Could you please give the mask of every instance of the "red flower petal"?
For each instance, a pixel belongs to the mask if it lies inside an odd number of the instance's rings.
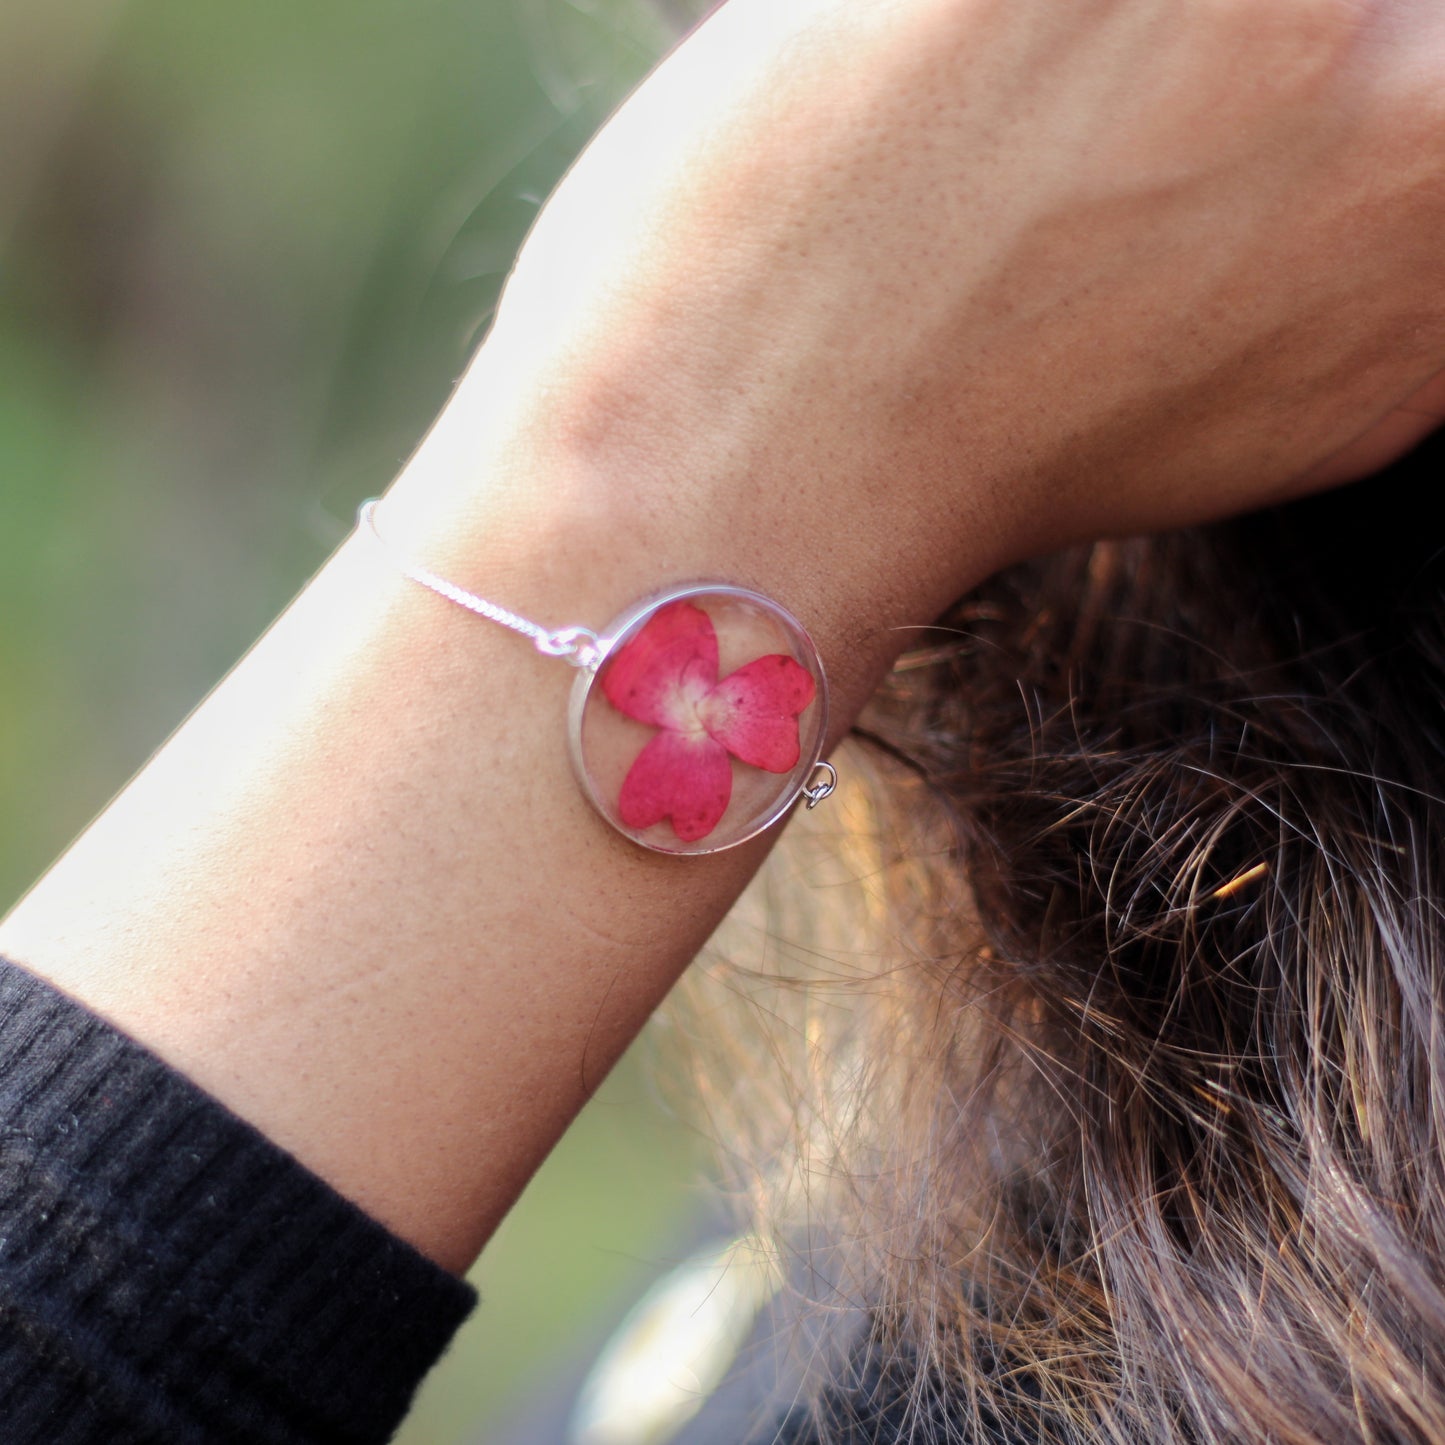
[[[693,843],[713,831],[728,807],[732,784],[731,765],[724,747],[704,734],[683,735],[665,730],[655,734],[636,757],[623,783],[618,800],[618,815],[627,827],[642,831],[670,817],[678,839]]]
[[[742,761],[775,774],[790,771],[797,763],[801,752],[797,718],[815,696],[815,681],[807,670],[786,654],[771,654],[757,658],[718,683],[701,705],[700,714],[708,733]]]
[[[718,680],[718,643],[711,619],[704,611],[683,599],[658,609],[639,632],[607,658],[600,680],[607,699],[618,711],[638,721],[682,732],[693,732],[699,727],[696,708]]]

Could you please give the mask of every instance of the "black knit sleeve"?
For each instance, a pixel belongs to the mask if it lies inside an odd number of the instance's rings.
[[[201,1441],[272,1445],[370,1445],[390,1438],[416,1386],[475,1303],[474,1291],[396,1238],[254,1129],[144,1049],[25,971],[0,961],[0,1441],[8,1445],[200,1445]]]

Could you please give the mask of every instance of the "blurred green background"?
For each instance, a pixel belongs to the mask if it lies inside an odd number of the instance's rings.
[[[386,485],[447,394],[489,317],[507,267],[540,201],[597,124],[674,36],[691,8],[684,0],[343,0],[218,6],[187,0],[68,0],[0,6],[0,829],[0,909],[6,908],[193,706],[341,538],[359,501]],[[629,1058],[558,1151],[476,1270],[485,1305],[425,1390],[401,1439],[407,1445],[478,1440],[599,1328],[689,1236],[691,1139],[652,1102],[643,1071]]]

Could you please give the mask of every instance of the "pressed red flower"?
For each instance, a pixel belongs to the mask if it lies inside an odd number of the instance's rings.
[[[812,674],[785,653],[760,656],[719,681],[719,649],[714,625],[706,612],[684,598],[658,609],[637,633],[609,657],[600,680],[607,700],[622,714],[660,729],[638,754],[624,780],[618,800],[618,815],[627,827],[642,830],[669,818],[680,841],[694,842],[709,835],[725,814],[733,790],[730,757],[768,772],[787,773],[797,765],[801,749],[798,717],[815,697]]]

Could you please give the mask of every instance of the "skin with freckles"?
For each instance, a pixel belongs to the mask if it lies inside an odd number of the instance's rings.
[[[774,596],[807,625],[829,670],[836,741],[914,627],[1003,563],[1074,540],[1191,523],[1344,479],[1402,449],[1438,420],[1445,331],[1445,14],[1428,3],[1209,0],[730,0],[658,70],[599,136],[543,213],[505,293],[494,332],[379,512],[388,536],[439,573],[546,623],[600,626],[645,594],[716,577]],[[577,1109],[714,927],[761,858],[767,839],[702,860],[649,855],[607,828],[578,795],[565,750],[568,669],[394,574],[366,538],[345,546],[224,683],[0,927],[0,948],[128,1028],[445,1266],[465,1267]]]

